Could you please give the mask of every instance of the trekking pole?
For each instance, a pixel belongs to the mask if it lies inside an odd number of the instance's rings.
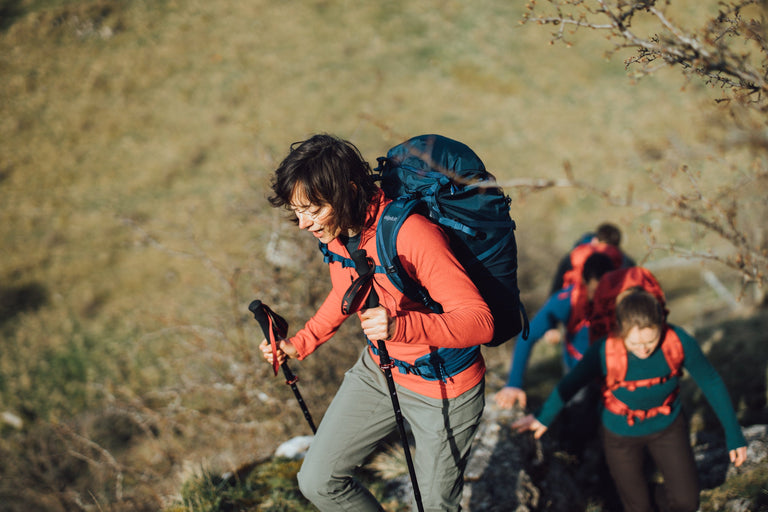
[[[385,374],[401,439],[413,489],[418,512],[424,512],[414,466],[411,455],[403,418],[392,373],[393,364],[386,348],[385,340],[376,340],[380,362],[379,366]],[[361,249],[351,254],[356,269],[361,278],[372,274],[372,270],[365,250]],[[371,285],[370,290],[364,309],[376,307],[380,304],[376,292]]]
[[[287,331],[288,325],[286,320],[274,312],[259,300],[253,300],[249,306],[249,310],[254,314],[254,318],[259,322],[266,338],[270,340],[273,354],[273,371],[276,376],[278,371],[277,342],[287,336]],[[308,408],[304,401],[296,383],[300,380],[291,370],[286,360],[280,365],[287,383],[291,388],[313,433],[316,433],[316,428]]]

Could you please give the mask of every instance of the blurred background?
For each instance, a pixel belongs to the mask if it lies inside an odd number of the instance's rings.
[[[440,133],[472,146],[510,195],[517,228],[521,293],[531,316],[544,301],[558,260],[582,234],[609,220],[623,229],[623,250],[655,272],[670,299],[671,320],[705,336],[706,350],[739,334],[737,355],[725,350],[717,369],[734,368],[733,378],[724,375],[744,421],[765,422],[766,347],[762,288],[729,265],[740,258],[737,246],[714,230],[671,214],[692,191],[733,207],[735,223],[764,249],[765,173],[733,190],[756,158],[749,150],[726,151],[712,141],[726,138],[718,90],[665,67],[639,81],[625,65],[630,49],[608,54],[615,43],[595,31],[569,32],[565,42],[550,43],[557,27],[520,23],[526,6],[505,0],[352,2],[343,0],[255,0],[246,2],[189,0],[0,0],[0,452],[0,508],[11,510],[152,510],[175,501],[183,483],[200,470],[228,471],[272,454],[279,443],[308,430],[289,390],[256,353],[262,335],[246,306],[258,297],[298,329],[328,293],[327,273],[315,244],[267,203],[270,175],[292,143],[324,131],[352,140],[372,163],[390,147],[419,133]],[[345,371],[362,349],[356,325],[351,322],[314,356],[295,365],[307,403],[319,420]],[[513,342],[488,352],[488,393],[497,392],[506,379]],[[677,21],[693,21],[718,9],[689,0],[674,3]],[[559,372],[556,362],[532,393],[534,404],[548,393]],[[557,349],[537,347],[533,360],[558,361]],[[665,212],[646,208],[644,202],[670,207]]]

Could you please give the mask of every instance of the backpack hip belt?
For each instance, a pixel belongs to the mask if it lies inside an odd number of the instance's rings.
[[[480,352],[479,346],[458,349],[442,348],[420,357],[412,364],[390,357],[392,363],[400,373],[416,375],[426,380],[432,381],[439,380],[443,382],[467,369],[475,363]],[[379,352],[376,346],[366,338],[370,349],[374,355],[379,356]]]

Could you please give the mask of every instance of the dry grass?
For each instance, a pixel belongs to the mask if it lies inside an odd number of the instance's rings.
[[[575,47],[549,46],[546,30],[517,26],[521,7],[505,1],[350,2],[332,1],[283,2],[268,0],[249,2],[84,0],[1,2],[0,58],[0,322],[4,344],[0,358],[0,409],[18,415],[29,425],[66,422],[85,436],[96,436],[91,416],[128,415],[142,432],[119,442],[117,465],[90,454],[91,466],[126,476],[125,487],[165,502],[178,491],[183,464],[201,461],[225,470],[270,453],[280,441],[303,431],[303,417],[291,406],[291,393],[253,354],[261,335],[245,309],[252,298],[261,298],[298,327],[324,296],[324,271],[312,243],[295,233],[265,201],[269,174],[290,143],[322,130],[355,140],[370,161],[407,136],[436,131],[469,143],[502,181],[519,177],[558,177],[567,159],[578,174],[601,184],[649,189],[642,173],[663,150],[693,141],[706,121],[701,106],[712,94],[664,73],[637,86],[627,79],[618,58],[603,60],[604,41],[585,32]],[[541,302],[557,257],[583,232],[608,217],[625,227],[627,249],[640,256],[646,249],[633,213],[607,207],[583,193],[552,190],[536,194],[513,190],[525,298],[532,312]],[[319,357],[297,365],[307,401],[319,419],[345,367],[360,350],[354,326],[349,326],[321,354],[341,363],[330,367]],[[293,251],[295,264],[279,268],[265,260],[265,248],[276,239]],[[492,367],[503,373],[509,347],[493,354]],[[112,480],[100,492],[98,501],[117,499]],[[5,426],[10,443],[26,434]],[[73,482],[74,493],[84,493],[85,483]],[[687,235],[677,224],[662,229]],[[733,276],[720,276],[730,287]]]

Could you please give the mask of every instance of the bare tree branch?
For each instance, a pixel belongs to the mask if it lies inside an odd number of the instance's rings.
[[[638,216],[651,213],[695,226],[698,232],[715,234],[733,248],[733,256],[711,251],[699,251],[678,242],[658,242],[648,229],[649,251],[667,251],[684,257],[716,261],[739,272],[745,283],[765,284],[768,265],[768,250],[765,246],[767,228],[763,225],[762,209],[768,210],[768,204],[754,202],[768,187],[768,61],[768,30],[765,24],[768,14],[768,0],[731,0],[718,2],[716,11],[699,28],[688,28],[673,20],[669,13],[672,0],[548,0],[545,8],[530,0],[521,22],[553,26],[552,42],[574,43],[566,39],[569,33],[584,29],[607,32],[614,45],[607,53],[615,53],[623,49],[634,49],[636,53],[625,60],[626,69],[632,68],[634,78],[652,74],[663,66],[677,67],[689,79],[698,78],[706,84],[720,87],[726,94],[715,102],[728,106],[728,110],[713,112],[713,121],[726,132],[716,143],[722,152],[748,150],[752,156],[750,164],[741,159],[743,167],[733,170],[731,179],[719,179],[720,187],[705,180],[687,164],[681,162],[675,174],[686,181],[675,183],[668,172],[648,171],[647,175],[661,193],[650,200],[638,200],[629,186],[626,191],[610,191],[575,179],[569,162],[564,167],[566,179],[546,180],[512,180],[501,185],[528,191],[540,191],[556,187],[569,187],[586,191],[613,206],[632,209]],[[654,33],[640,35],[632,26],[634,20],[656,21]],[[758,211],[750,211],[756,204]]]

